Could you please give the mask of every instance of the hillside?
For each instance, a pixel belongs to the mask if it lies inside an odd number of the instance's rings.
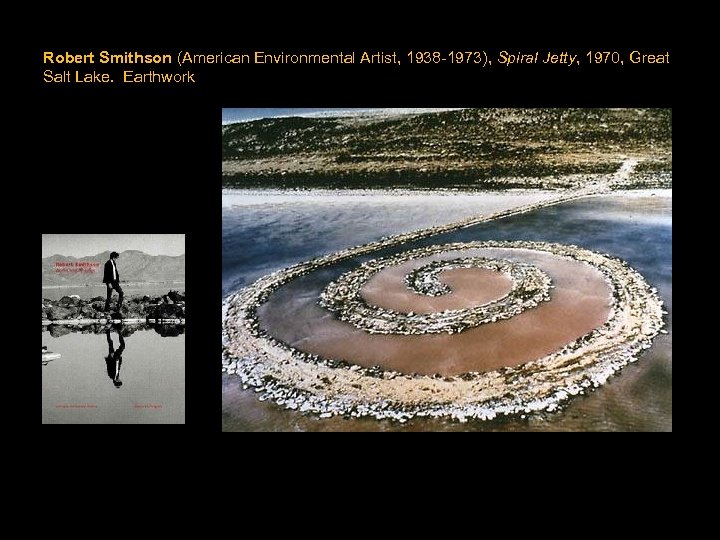
[[[395,117],[319,118],[273,118],[227,125],[222,128],[223,183],[224,187],[269,188],[459,188],[484,189],[577,187],[586,176],[614,172],[626,156],[640,157],[639,165],[624,187],[670,186],[672,163],[672,112],[668,109],[466,109]]]
[[[185,281],[185,255],[177,256],[151,255],[135,250],[127,250],[120,253],[118,264],[121,282],[138,282],[149,283],[154,282]],[[42,286],[65,285],[98,285],[102,283],[104,263],[109,259],[110,251],[106,251],[96,255],[79,258],[60,255],[55,255],[42,259]],[[82,263],[93,262],[99,263],[94,272],[56,271],[60,268],[90,268],[85,266],[74,266],[76,262]],[[56,262],[73,264],[70,266],[56,266]]]

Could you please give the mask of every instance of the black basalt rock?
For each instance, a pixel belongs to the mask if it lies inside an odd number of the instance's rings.
[[[50,335],[54,337],[59,337],[67,334],[72,331],[69,326],[59,325],[50,325],[48,328]]]
[[[148,306],[148,317],[157,319],[180,318],[183,316],[183,311],[181,307],[175,304],[160,304],[156,306]]]
[[[49,319],[54,320],[71,319],[76,312],[75,308],[70,308],[57,306],[53,306],[46,311]]]

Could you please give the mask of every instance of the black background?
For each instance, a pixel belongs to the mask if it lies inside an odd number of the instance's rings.
[[[186,333],[186,425],[193,430],[216,432],[220,430],[221,170],[221,107],[494,107],[498,106],[671,107],[672,70],[677,61],[667,40],[637,36],[622,44],[610,43],[606,38],[591,40],[497,38],[486,40],[444,38],[441,43],[410,39],[384,40],[370,37],[350,43],[334,38],[332,47],[310,40],[250,40],[241,36],[231,44],[213,46],[176,40],[161,43],[113,42],[86,43],[74,38],[38,39],[29,60],[29,136],[20,143],[30,150],[21,189],[34,212],[26,243],[38,246],[41,233],[186,233],[188,315]],[[637,48],[649,52],[671,51],[672,64],[665,66],[584,66],[577,68],[544,65],[485,70],[473,66],[433,65],[300,65],[284,65],[112,66],[103,65],[55,66],[55,70],[108,70],[117,82],[123,69],[196,72],[196,85],[133,84],[91,85],[43,83],[42,51],[70,52],[137,50],[144,53],[190,50],[196,53],[268,51],[315,52],[398,50],[403,57],[407,50],[474,50],[480,47],[493,54],[500,50],[570,50],[581,55],[587,50],[617,50],[623,53]],[[30,274],[27,291],[38,286]]]

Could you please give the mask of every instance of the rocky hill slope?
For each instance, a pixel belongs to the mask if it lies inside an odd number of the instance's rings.
[[[672,111],[668,109],[464,109],[460,110],[393,117],[307,118],[296,117],[267,119],[226,125],[222,128],[223,183],[225,187],[258,188],[376,188],[445,189],[567,188],[580,186],[589,176],[616,171],[625,157],[637,157],[641,161],[624,187],[671,186],[672,152]]]

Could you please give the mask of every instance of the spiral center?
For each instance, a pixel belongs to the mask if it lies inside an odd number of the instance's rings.
[[[437,281],[447,287],[450,292],[436,296],[422,294],[408,287],[405,280],[412,268],[412,262],[385,269],[374,276],[361,288],[360,294],[369,304],[402,312],[431,313],[447,310],[454,310],[483,305],[506,296],[512,289],[512,282],[509,277],[500,272],[484,268],[450,268],[442,270],[437,276]]]

